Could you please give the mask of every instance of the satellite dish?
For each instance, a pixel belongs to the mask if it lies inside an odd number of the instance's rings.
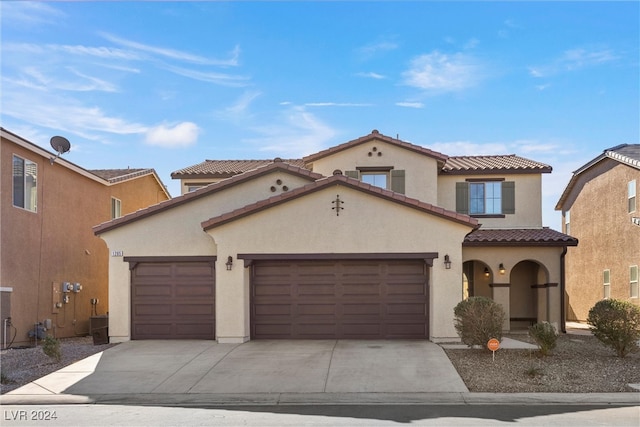
[[[56,159],[61,155],[68,152],[71,146],[69,141],[65,138],[61,136],[53,136],[50,140],[51,146],[57,153],[56,157],[49,158],[52,165]]]

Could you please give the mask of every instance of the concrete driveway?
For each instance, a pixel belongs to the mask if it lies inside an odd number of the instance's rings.
[[[107,396],[156,395],[249,395],[279,393],[339,394],[344,393],[465,393],[469,391],[439,345],[426,341],[354,341],[348,340],[286,341],[278,340],[252,341],[242,344],[218,344],[212,341],[150,341],[125,342],[11,392],[10,395],[56,395]]]

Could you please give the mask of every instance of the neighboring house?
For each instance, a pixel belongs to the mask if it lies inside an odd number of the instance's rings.
[[[171,198],[153,169],[131,169],[92,171],[86,170],[46,150],[7,130],[0,128],[1,136],[0,160],[1,164],[1,221],[0,225],[1,247],[0,285],[2,345],[22,345],[35,342],[28,333],[35,330],[38,322],[48,329],[45,333],[59,338],[89,334],[89,317],[108,313],[108,275],[109,254],[105,243],[92,233],[92,226]]]
[[[563,229],[580,240],[580,245],[569,250],[567,257],[566,307],[568,320],[581,321],[586,320],[590,309],[600,300],[607,298],[621,299],[640,305],[638,283],[638,267],[640,263],[640,206],[637,200],[640,181],[640,144],[625,144],[604,150],[601,154],[574,172],[572,177],[556,206],[556,210],[562,210]]]
[[[541,173],[551,173],[550,166],[515,156],[452,157],[375,132],[295,161],[208,161],[174,173],[173,178],[184,178],[183,189],[195,183],[203,186],[171,200],[96,226],[93,231],[107,242],[109,250],[124,254],[123,258],[110,258],[110,340],[192,338],[234,342],[265,338],[314,339],[348,338],[457,340],[452,309],[467,295],[487,295],[502,304],[506,312],[505,331],[545,319],[562,327],[563,256],[568,246],[577,245],[576,239],[542,226],[541,197]]]

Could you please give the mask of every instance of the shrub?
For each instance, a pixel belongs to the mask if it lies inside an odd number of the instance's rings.
[[[544,356],[548,355],[556,346],[558,334],[554,326],[548,322],[544,321],[544,322],[534,324],[529,329],[529,334],[535,341],[539,348],[540,354]]]
[[[44,341],[43,348],[43,352],[49,357],[55,359],[58,363],[62,357],[62,353],[59,340],[56,339],[50,336],[47,336]]]
[[[454,308],[455,322],[455,328],[463,343],[469,346],[478,345],[485,348],[489,339],[494,338],[501,340],[502,336],[502,329],[505,317],[504,311],[501,306],[489,298],[483,297],[471,297],[462,301]]]
[[[624,358],[629,352],[634,352],[638,350],[638,340],[640,340],[640,307],[634,305],[629,302],[612,299],[606,299],[598,302],[591,308],[588,315],[587,322],[592,326],[591,330],[594,336],[605,345],[613,348],[619,357]]]

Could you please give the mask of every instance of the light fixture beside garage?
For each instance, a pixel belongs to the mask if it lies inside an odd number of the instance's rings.
[[[506,270],[505,269],[504,265],[505,264],[501,263],[499,265],[499,273],[502,275],[504,275]]]
[[[446,269],[451,269],[451,262],[450,258],[448,254],[446,254],[444,258],[444,264]]]
[[[226,266],[226,270],[228,271],[232,270],[233,264],[233,260],[232,256],[228,256],[227,261],[225,264]]]

